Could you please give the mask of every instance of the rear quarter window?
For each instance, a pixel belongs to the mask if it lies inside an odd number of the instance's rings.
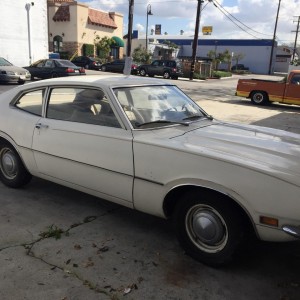
[[[35,115],[42,116],[42,108],[43,104],[44,88],[43,90],[39,90],[27,92],[28,93],[24,94],[16,101],[14,106],[22,110]]]

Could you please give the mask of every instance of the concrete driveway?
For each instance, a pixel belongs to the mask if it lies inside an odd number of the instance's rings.
[[[233,264],[223,269],[213,269],[196,262],[184,254],[178,244],[170,222],[122,207],[46,181],[35,178],[30,184],[21,190],[9,189],[0,183],[0,201],[1,205],[0,230],[0,299],[29,300],[133,299],[158,299],[257,300],[263,299],[300,300],[300,243],[252,243],[244,250]],[[300,133],[300,107],[273,105],[269,107],[255,107],[247,100],[238,99],[234,95],[237,78],[227,79],[201,82],[180,80],[174,82],[195,99],[203,108],[216,117],[233,121],[279,128]]]

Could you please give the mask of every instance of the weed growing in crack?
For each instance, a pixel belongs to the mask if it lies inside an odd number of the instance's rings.
[[[59,228],[53,224],[52,225],[48,227],[48,230],[40,233],[39,236],[41,236],[43,239],[51,237],[54,237],[56,240],[61,238],[61,234],[64,233],[64,230],[60,228]]]

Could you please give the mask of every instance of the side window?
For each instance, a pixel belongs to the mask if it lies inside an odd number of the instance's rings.
[[[46,60],[45,67],[51,68],[54,67],[53,61],[49,60],[47,62]]]
[[[299,85],[300,83],[300,75],[294,75],[291,81],[292,85],[293,84]]]
[[[35,91],[32,91],[22,95],[18,100],[15,105],[17,108],[35,115],[41,116],[42,114],[42,108],[43,100],[44,90],[39,90]]]
[[[154,61],[152,65],[154,66],[158,66],[159,65],[159,61]]]
[[[51,91],[50,99],[48,104],[46,117],[53,119],[97,125],[120,128],[121,127],[115,115],[107,98],[102,90],[74,88],[56,88]]]

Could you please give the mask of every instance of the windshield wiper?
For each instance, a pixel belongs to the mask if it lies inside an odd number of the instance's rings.
[[[213,117],[210,115],[192,115],[194,116],[190,116],[183,119],[184,120],[193,120],[197,119],[206,118],[210,120],[213,120]]]
[[[141,127],[146,125],[159,123],[166,124],[177,124],[187,126],[189,126],[189,123],[185,122],[176,121],[162,120],[154,120],[156,121],[147,122],[139,124],[136,124],[137,127]]]

